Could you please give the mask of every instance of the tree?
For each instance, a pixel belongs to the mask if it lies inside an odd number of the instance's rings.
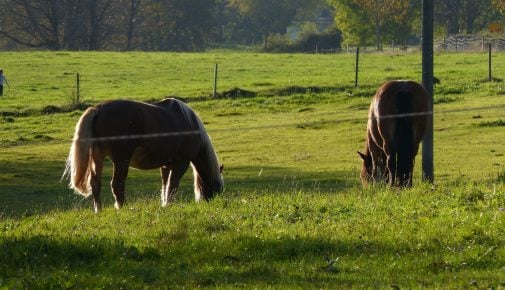
[[[476,32],[485,28],[489,21],[496,18],[496,11],[493,10],[492,3],[495,7],[499,7],[500,0],[482,0],[478,1],[472,0],[446,0],[442,1],[435,1],[435,22],[443,27],[447,36],[452,34],[465,33],[471,34]]]
[[[347,42],[352,42],[356,45],[367,45],[374,34],[376,48],[381,51],[384,35],[394,29],[394,27],[402,26],[404,29],[395,31],[405,34],[411,32],[410,24],[412,20],[413,10],[417,7],[409,0],[328,0],[337,8],[336,22],[339,28],[343,32]]]
[[[46,48],[55,50],[62,49],[85,49],[92,50],[99,49],[112,32],[109,22],[114,18],[110,10],[115,0],[4,0],[0,3],[2,10],[2,21],[0,33],[4,36],[22,45],[38,48]]]
[[[83,0],[83,4],[85,11],[84,16],[87,16],[87,22],[86,30],[82,30],[85,32],[87,43],[87,50],[95,50],[100,48],[101,43],[109,34],[109,27],[107,21],[110,20],[109,16],[113,14],[109,14],[112,4],[112,0]]]
[[[300,15],[309,11],[314,11],[322,1],[316,0],[230,0],[229,4],[232,9],[236,9],[242,18],[243,26],[248,28],[248,31],[255,35],[259,35],[263,43],[263,48],[267,47],[268,36],[272,34],[285,34],[288,26]]]
[[[51,49],[62,49],[61,34],[64,17],[64,12],[57,0],[46,0],[42,1],[28,0],[10,0],[0,2],[0,7],[2,12],[2,16],[0,28],[0,34],[22,45],[35,48],[39,48],[43,47]]]
[[[505,0],[492,0],[492,3],[495,8],[503,15],[505,15]]]
[[[216,6],[214,0],[151,0],[145,2],[143,13],[144,20],[140,29],[143,36],[142,43],[142,48],[148,50],[196,51],[203,50],[213,37],[220,32],[214,17]]]
[[[337,26],[343,33],[344,43],[359,46],[370,44],[369,40],[373,37],[373,28],[369,21],[367,13],[353,0],[341,0],[339,1],[330,1],[335,5],[336,11],[335,21]]]
[[[126,50],[131,50],[132,48],[132,43],[136,26],[136,22],[138,14],[139,14],[142,1],[143,0],[129,0],[130,4],[125,7],[128,7],[126,19],[127,24],[126,41]]]

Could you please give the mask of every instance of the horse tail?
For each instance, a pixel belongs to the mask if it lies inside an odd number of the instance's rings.
[[[91,174],[93,163],[91,158],[93,130],[94,121],[97,114],[97,110],[93,108],[88,108],[79,120],[76,126],[74,135],[68,158],[66,162],[66,167],[62,177],[68,176],[70,180],[69,187],[77,193],[86,197],[91,194]]]
[[[395,136],[397,155],[397,175],[401,183],[407,181],[412,173],[411,171],[413,159],[413,149],[414,145],[413,136],[413,117],[408,115],[406,116],[398,116],[395,128]],[[397,114],[402,115],[412,113],[412,103],[413,93],[407,90],[397,93],[396,98],[396,102]],[[401,184],[402,186],[407,184]]]

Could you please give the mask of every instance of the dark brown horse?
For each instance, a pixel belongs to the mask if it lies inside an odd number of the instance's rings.
[[[115,198],[115,206],[118,210],[125,202],[125,183],[129,166],[139,169],[150,169],[161,168],[162,185],[161,196],[162,206],[166,206],[177,190],[181,178],[191,164],[193,168],[195,198],[197,202],[201,198],[208,200],[223,189],[222,168],[219,163],[211,142],[202,122],[193,110],[182,102],[174,99],[167,99],[154,104],[122,100],[103,103],[86,110],[77,123],[64,175],[70,176],[70,188],[85,196],[93,195],[95,213],[101,210],[101,178],[104,158],[109,157],[113,163],[112,191]]]
[[[371,182],[386,182],[393,186],[412,186],[414,160],[419,148],[419,144],[425,136],[430,110],[430,101],[428,93],[423,86],[413,81],[396,80],[387,82],[378,89],[371,103],[369,111],[366,141],[365,153],[357,152],[363,160],[361,179],[364,184]]]

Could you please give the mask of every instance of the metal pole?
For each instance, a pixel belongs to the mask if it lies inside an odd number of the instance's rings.
[[[218,65],[216,62],[214,69],[214,84],[213,97],[216,98],[217,96],[217,87],[218,71]]]
[[[359,56],[360,50],[359,45],[356,50],[356,56],[355,73],[355,87],[358,87],[358,80],[359,64]]]
[[[430,111],[433,112],[433,10],[433,0],[423,0],[422,3],[423,9],[422,32],[423,36],[422,47],[422,83],[428,92],[430,99]],[[430,182],[434,182],[434,165],[433,158],[434,152],[433,147],[433,113],[428,116],[428,128],[423,141],[422,150],[422,162],[423,180]]]

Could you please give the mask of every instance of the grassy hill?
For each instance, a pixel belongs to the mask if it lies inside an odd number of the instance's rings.
[[[354,89],[354,56],[350,54],[326,55],[291,55],[230,53],[175,54],[171,53],[49,52],[1,53],[0,61],[11,86],[0,101],[0,288],[115,288],[244,287],[248,288],[425,287],[505,287],[504,215],[505,201],[505,90],[503,81],[505,58],[501,53],[493,56],[495,80],[487,83],[487,54],[444,54],[435,56],[435,75],[442,81],[435,89],[435,185],[420,183],[420,155],[412,189],[362,188],[359,182],[360,161],[354,151],[363,149],[368,105],[377,87],[386,80],[398,78],[420,80],[421,58],[418,54],[366,54],[361,57],[360,86]],[[210,203],[195,204],[192,200],[191,174],[187,174],[174,204],[168,208],[160,209],[159,192],[161,185],[158,171],[130,171],[127,183],[127,206],[120,211],[113,210],[110,190],[104,185],[105,211],[99,215],[92,214],[91,201],[72,194],[60,180],[75,124],[83,109],[71,109],[77,73],[81,75],[80,100],[89,105],[117,98],[151,101],[170,96],[183,97],[203,118],[225,170],[225,192]],[[212,99],[214,63],[219,65],[218,98]],[[110,166],[108,162],[103,182],[106,186],[110,177]]]

